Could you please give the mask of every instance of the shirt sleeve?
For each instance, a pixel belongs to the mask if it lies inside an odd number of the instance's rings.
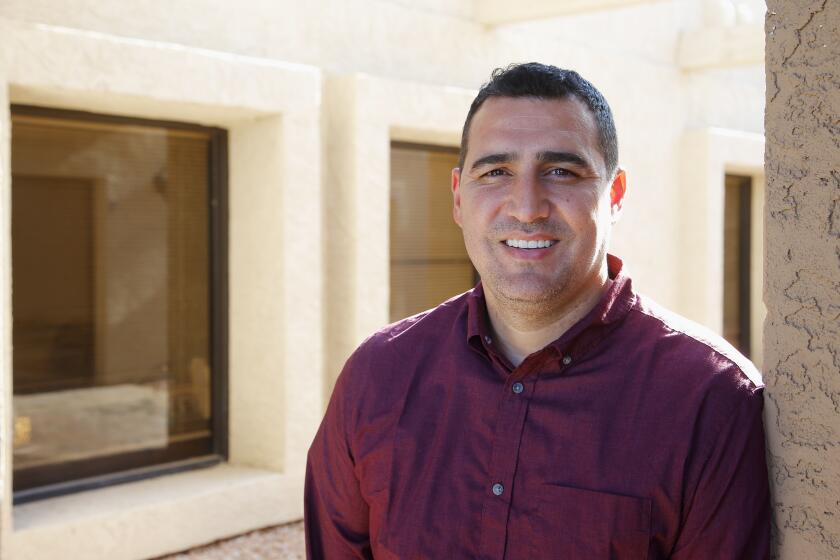
[[[710,453],[704,463],[690,501],[684,515],[682,527],[671,560],[754,560],[770,558],[770,540],[771,510],[762,413],[763,407],[763,388],[753,389],[745,401],[738,405],[732,416],[719,432]]]
[[[324,418],[309,451],[307,462],[304,495],[304,521],[306,537],[306,553],[309,560],[329,560],[372,559],[369,539],[369,507],[361,495],[359,483],[354,471],[354,463],[346,432],[344,402],[347,397],[345,388],[352,364],[352,357],[337,381]]]

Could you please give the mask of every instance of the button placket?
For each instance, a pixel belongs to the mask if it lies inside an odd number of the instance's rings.
[[[489,478],[486,497],[482,504],[482,514],[483,524],[479,538],[480,557],[485,558],[503,558],[505,548],[507,525],[512,499],[512,486],[521,443],[522,427],[525,420],[529,401],[528,396],[532,388],[522,382],[509,379],[505,387],[505,391],[497,417],[493,448],[488,469]],[[535,365],[531,364],[524,369],[516,370],[510,374],[516,379],[535,373]]]

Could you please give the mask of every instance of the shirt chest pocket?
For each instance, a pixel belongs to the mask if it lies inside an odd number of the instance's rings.
[[[651,499],[612,494],[544,483],[539,489],[539,508],[528,518],[532,533],[533,559],[578,560],[643,560],[647,558],[650,538],[651,520]]]

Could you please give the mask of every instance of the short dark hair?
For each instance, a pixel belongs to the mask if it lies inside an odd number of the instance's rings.
[[[534,62],[519,64],[512,64],[505,68],[498,68],[492,71],[491,80],[482,86],[472,103],[465,121],[461,138],[459,167],[463,168],[468,147],[470,125],[475,114],[484,102],[491,97],[533,97],[543,99],[562,99],[573,96],[585,103],[595,118],[598,128],[599,143],[608,176],[612,177],[618,166],[618,146],[616,128],[610,107],[603,95],[588,81],[574,71]]]

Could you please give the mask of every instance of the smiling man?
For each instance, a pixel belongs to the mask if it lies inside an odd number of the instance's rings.
[[[453,173],[454,219],[462,228],[469,256],[481,276],[488,311],[502,351],[514,365],[550,343],[593,308],[602,295],[608,279],[606,251],[610,228],[620,209],[625,190],[625,172],[617,169],[614,156],[609,162],[601,155],[598,124],[594,115],[578,97],[570,95],[562,98],[516,97],[490,96],[473,115],[469,128],[469,156]]]
[[[619,259],[607,254],[610,232],[621,211],[626,189],[625,173],[618,166],[617,140],[610,108],[600,93],[577,73],[532,62],[495,71],[472,104],[463,129],[460,165],[452,174],[454,218],[463,231],[466,248],[482,280],[473,290],[375,333],[351,356],[338,380],[323,422],[310,451],[305,494],[307,549],[309,559],[679,559],[769,559],[770,508],[762,422],[762,384],[754,367],[720,338],[636,295]]]

